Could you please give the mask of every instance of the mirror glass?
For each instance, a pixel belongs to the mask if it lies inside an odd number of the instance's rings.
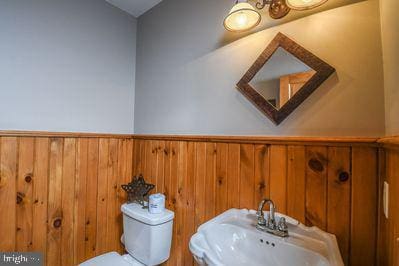
[[[314,70],[284,49],[279,47],[250,82],[249,84],[271,104],[277,109],[279,109],[291,99],[310,79],[316,72]]]

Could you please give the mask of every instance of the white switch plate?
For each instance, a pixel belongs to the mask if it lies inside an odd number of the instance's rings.
[[[389,185],[385,180],[384,184],[383,193],[383,209],[385,217],[388,219],[389,215]]]

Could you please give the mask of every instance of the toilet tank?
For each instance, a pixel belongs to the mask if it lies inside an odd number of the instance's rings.
[[[126,251],[135,259],[146,265],[157,265],[164,262],[169,258],[172,240],[173,222],[174,214],[172,211],[168,210],[161,214],[150,214],[147,209],[143,209],[142,206],[136,203],[123,204],[121,208],[123,215],[124,242]]]

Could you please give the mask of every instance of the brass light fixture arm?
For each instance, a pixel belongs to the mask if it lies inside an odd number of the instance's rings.
[[[270,5],[272,2],[272,0],[258,0],[255,6],[256,6],[257,9],[263,9],[266,5]]]
[[[287,5],[285,0],[257,0],[256,5],[255,5],[258,10],[262,9],[269,5],[269,14],[271,18],[276,19],[280,19],[287,15],[290,11],[291,10]]]

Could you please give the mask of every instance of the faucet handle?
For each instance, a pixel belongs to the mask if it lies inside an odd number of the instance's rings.
[[[279,220],[278,226],[278,230],[283,232],[287,232],[288,230],[288,225],[287,227],[286,219],[283,217],[282,216]]]

